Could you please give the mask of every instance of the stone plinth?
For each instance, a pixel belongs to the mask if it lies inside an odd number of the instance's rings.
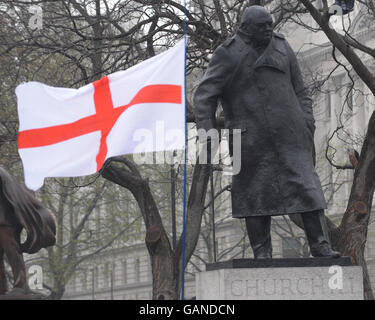
[[[316,258],[292,259],[263,259],[259,260],[249,259],[238,259],[207,265],[206,271],[196,274],[196,300],[363,300],[363,280],[361,267],[351,265],[349,258],[343,257],[338,259]]]

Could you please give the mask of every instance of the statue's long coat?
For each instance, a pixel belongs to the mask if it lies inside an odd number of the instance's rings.
[[[196,91],[194,100],[196,120],[199,128],[209,129],[215,127],[215,114],[219,99],[222,104],[225,120],[225,127],[231,129],[241,129],[241,172],[233,177],[232,188],[232,207],[233,217],[280,215],[327,208],[319,179],[315,171],[312,158],[313,138],[315,128],[312,110],[312,102],[304,85],[296,57],[290,46],[282,35],[274,33],[272,40],[264,52],[260,56],[240,33],[228,40],[215,50],[205,74]]]

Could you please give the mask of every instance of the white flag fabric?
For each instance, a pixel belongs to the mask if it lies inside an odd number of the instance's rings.
[[[19,119],[18,150],[23,163],[26,186],[35,191],[43,185],[45,177],[69,177],[89,175],[99,171],[107,158],[115,156],[140,152],[147,152],[183,149],[185,145],[185,99],[184,94],[185,40],[181,40],[175,47],[123,71],[116,72],[78,89],[52,87],[38,82],[28,82],[19,85],[16,89]],[[145,142],[141,140],[147,134],[154,139]]]

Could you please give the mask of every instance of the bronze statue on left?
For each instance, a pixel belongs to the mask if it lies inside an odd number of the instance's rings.
[[[27,282],[23,252],[31,254],[38,252],[41,248],[45,248],[55,244],[56,226],[53,215],[23,186],[18,183],[7,171],[0,167],[0,299],[33,299],[33,293],[30,289]],[[4,261],[5,254],[12,270],[14,281],[12,290],[8,292]],[[21,231],[25,229],[27,236],[25,241],[21,244]]]

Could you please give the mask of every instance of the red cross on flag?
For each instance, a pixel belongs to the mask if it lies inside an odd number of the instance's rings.
[[[23,163],[26,186],[35,191],[43,185],[45,177],[69,177],[89,175],[99,171],[107,158],[132,153],[139,149],[139,136],[135,138],[136,133],[147,131],[156,139],[163,140],[143,145],[143,152],[183,149],[185,145],[185,115],[184,82],[185,40],[182,40],[174,47],[124,71],[116,72],[78,89],[52,87],[38,82],[23,83],[16,88],[18,104],[19,123],[18,150]],[[164,137],[157,136],[157,126],[163,125]]]

